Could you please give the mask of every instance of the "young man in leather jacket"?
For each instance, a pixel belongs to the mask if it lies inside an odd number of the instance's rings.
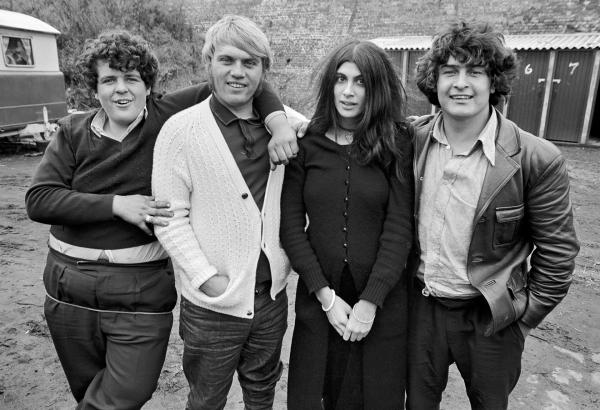
[[[471,407],[475,409],[507,409],[509,395],[518,381],[525,338],[565,296],[571,281],[579,246],[574,229],[566,162],[559,150],[550,142],[525,132],[495,109],[500,97],[508,94],[516,71],[516,56],[505,46],[503,36],[489,26],[458,23],[434,37],[431,49],[417,63],[417,83],[431,103],[442,109],[437,114],[419,118],[413,123],[415,135],[415,216],[418,235],[410,316],[407,409],[438,409],[447,382],[449,365],[455,362],[464,380]]]

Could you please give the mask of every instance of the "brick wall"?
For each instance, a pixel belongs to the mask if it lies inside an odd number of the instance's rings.
[[[202,32],[225,14],[240,14],[251,18],[260,25],[270,39],[276,60],[270,76],[271,81],[278,87],[284,102],[297,108],[310,115],[312,96],[309,91],[313,68],[321,57],[336,44],[345,38],[350,37],[367,39],[384,36],[407,35],[433,35],[438,28],[458,19],[487,21],[507,34],[559,33],[600,31],[600,0],[383,0],[332,0],[326,1],[306,0],[166,0],[177,5],[184,1],[191,22]]]

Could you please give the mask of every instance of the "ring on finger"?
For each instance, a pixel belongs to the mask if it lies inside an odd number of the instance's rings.
[[[144,219],[145,222],[149,224],[152,223],[152,217],[148,214],[147,213]]]

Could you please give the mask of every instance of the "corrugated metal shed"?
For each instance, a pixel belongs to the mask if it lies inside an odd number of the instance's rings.
[[[3,27],[17,29],[35,32],[47,33],[56,35],[60,34],[60,32],[48,24],[36,18],[20,13],[4,10],[0,10],[0,27]]]
[[[541,34],[505,35],[506,45],[516,51],[519,61],[519,73],[513,85],[513,93],[498,107],[510,119],[514,120],[520,127],[540,137],[556,141],[587,143],[592,131],[600,129],[600,105],[595,103],[600,92],[600,33],[573,33],[569,34]],[[427,98],[417,89],[415,73],[416,60],[430,48],[433,36],[400,36],[376,38],[371,41],[386,50],[396,66],[407,93],[407,114],[412,115],[423,115],[434,111]],[[600,136],[597,131],[595,137]]]
[[[373,39],[370,41],[385,50],[426,50],[430,48],[432,41],[432,37],[428,36],[400,36],[396,37],[382,37]]]
[[[600,49],[600,33],[576,33],[572,34],[550,34],[528,35],[506,35],[506,45],[516,50],[555,50],[578,49]]]
[[[600,33],[574,33],[572,34],[545,34],[523,35],[506,35],[505,38],[507,46],[516,50],[554,50],[577,49],[600,49]],[[430,46],[433,38],[429,36],[399,36],[397,37],[383,37],[370,40],[382,48],[388,50],[427,50]]]

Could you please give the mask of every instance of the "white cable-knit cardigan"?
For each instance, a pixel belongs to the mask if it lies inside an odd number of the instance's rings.
[[[166,227],[155,226],[155,234],[172,259],[176,273],[180,275],[182,296],[195,304],[217,312],[249,319],[254,317],[254,295],[256,268],[261,248],[270,262],[272,281],[270,294],[273,299],[285,287],[290,268],[289,262],[280,244],[279,238],[281,189],[284,175],[284,166],[278,166],[275,171],[270,171],[262,211],[258,208],[210,109],[208,99],[172,116],[161,129],[155,146],[152,179],[153,193],[156,199],[169,201],[174,215]],[[200,285],[218,272],[227,275],[230,281],[226,291],[218,297],[210,297],[199,290]]]

